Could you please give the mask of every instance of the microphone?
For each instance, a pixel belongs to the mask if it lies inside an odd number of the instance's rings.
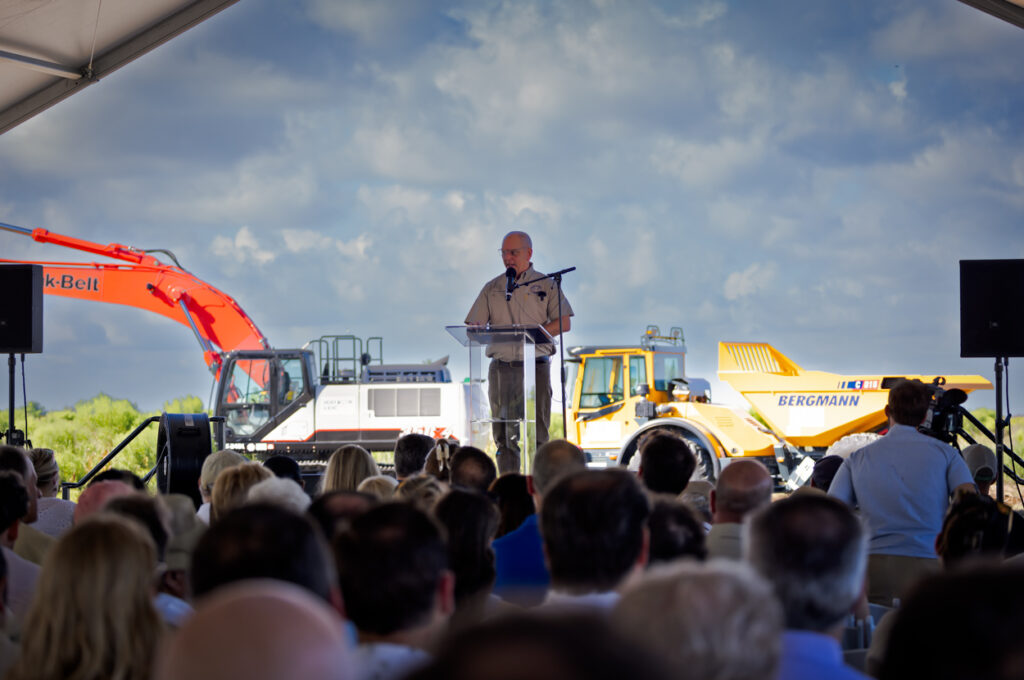
[[[517,287],[515,283],[516,272],[513,267],[508,267],[505,273],[506,279],[506,292],[505,290],[506,301],[511,301],[512,293],[515,289]]]

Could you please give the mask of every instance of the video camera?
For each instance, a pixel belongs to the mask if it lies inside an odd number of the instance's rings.
[[[944,389],[945,378],[940,376],[935,378],[932,383],[927,386],[931,393],[931,399],[925,419],[918,428],[920,432],[955,446],[957,433],[962,430],[964,409],[961,405],[967,400],[967,394],[963,390],[955,388],[948,390]]]

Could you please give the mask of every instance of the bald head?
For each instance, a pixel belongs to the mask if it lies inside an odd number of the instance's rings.
[[[133,495],[139,493],[132,487],[125,482],[109,480],[94,483],[88,486],[79,498],[74,511],[74,523],[78,523],[87,517],[101,510],[109,500],[119,496]]]
[[[298,587],[279,582],[257,580],[226,587],[204,600],[194,614],[164,648],[157,663],[156,680],[219,680],[223,678],[244,678],[248,680],[290,680],[295,677],[310,680],[346,680],[355,676],[350,668],[348,645],[341,621],[326,605]]]
[[[715,523],[740,523],[746,514],[769,503],[774,485],[770,474],[764,465],[754,460],[737,460],[723,468],[716,487],[711,496],[711,503]]]

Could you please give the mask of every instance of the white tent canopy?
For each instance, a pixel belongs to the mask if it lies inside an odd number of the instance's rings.
[[[100,79],[233,4],[239,0],[0,0],[0,135],[65,98]]]

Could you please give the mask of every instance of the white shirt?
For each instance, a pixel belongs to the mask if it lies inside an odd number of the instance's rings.
[[[41,532],[56,538],[72,526],[75,506],[72,501],[54,497],[43,497],[38,500],[38,517],[37,521],[29,525]]]
[[[621,596],[617,591],[596,592],[577,595],[551,589],[541,606],[546,609],[565,610],[597,610],[601,612],[610,612],[618,602]]]
[[[357,680],[398,680],[425,665],[430,661],[430,654],[420,649],[398,644],[384,642],[359,644],[355,651],[355,667]]]

